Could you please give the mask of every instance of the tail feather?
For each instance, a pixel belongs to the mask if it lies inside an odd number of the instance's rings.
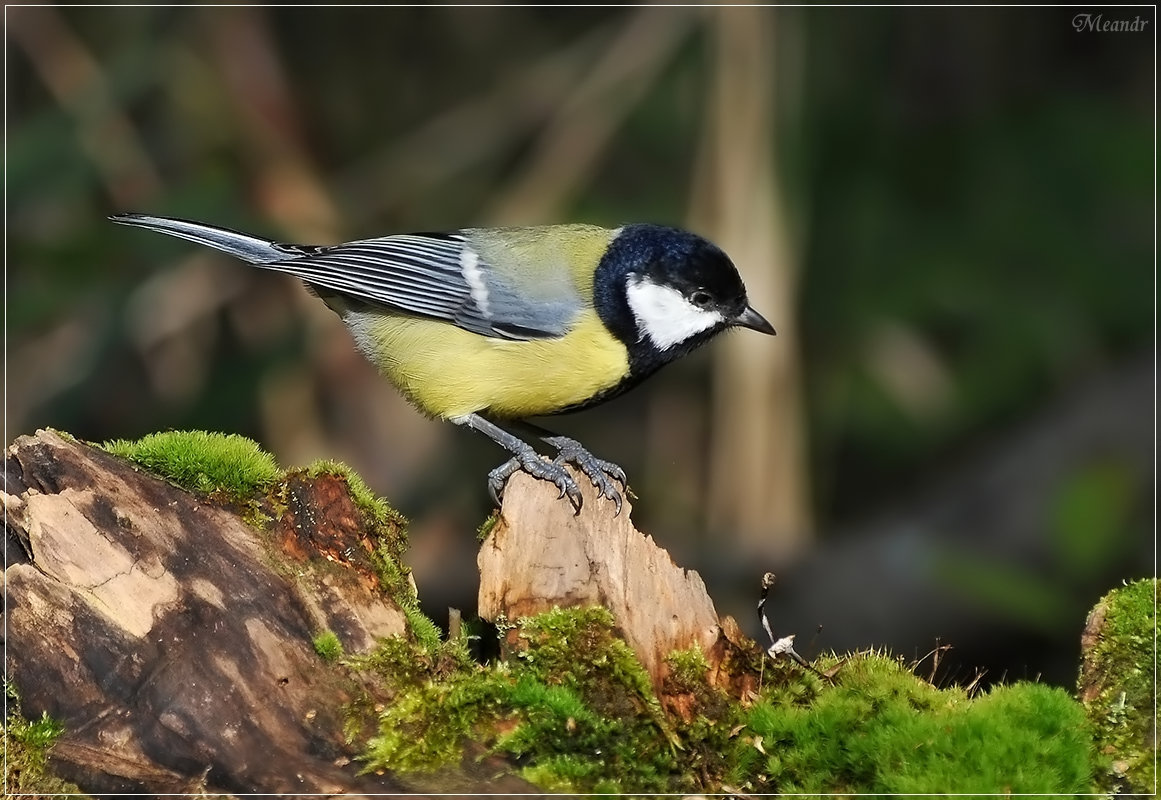
[[[109,216],[111,221],[121,224],[140,227],[160,232],[220,250],[252,264],[267,264],[302,255],[311,249],[282,244],[223,228],[175,218],[160,217],[138,214],[125,213]]]

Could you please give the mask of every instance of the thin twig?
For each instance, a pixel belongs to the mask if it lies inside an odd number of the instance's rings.
[[[765,608],[769,593],[776,581],[776,575],[770,571],[763,575],[761,593],[757,608],[761,624],[772,644],[767,648],[767,654],[773,658],[780,656],[785,656],[790,658],[800,665],[810,670],[820,677],[830,679],[834,676],[822,673],[797,653],[793,646],[795,636],[792,634],[776,639]]]

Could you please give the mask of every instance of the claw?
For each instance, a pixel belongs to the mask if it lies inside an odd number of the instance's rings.
[[[498,429],[491,431],[492,425],[474,415],[469,415],[462,424],[469,424],[486,432],[513,453],[514,457],[490,472],[488,476],[488,487],[491,498],[499,507],[507,480],[517,471],[524,471],[536,478],[552,482],[559,490],[558,500],[567,497],[577,516],[581,511],[583,500],[579,487],[564,465],[573,464],[590,479],[599,497],[606,497],[614,503],[617,516],[622,512],[623,499],[615,484],[631,495],[624,470],[614,463],[595,457],[574,440],[557,436],[544,437],[544,441],[556,448],[558,453],[551,462],[546,461],[531,447]]]
[[[552,482],[559,490],[558,500],[567,497],[574,510],[574,514],[579,514],[583,502],[579,488],[571,477],[560,464],[553,462],[546,462],[530,448],[527,452],[519,454],[490,472],[488,478],[488,488],[494,502],[499,506],[507,480],[517,471],[524,471],[536,478]]]
[[[543,439],[555,448],[559,451],[553,462],[557,465],[571,463],[577,466],[590,480],[597,490],[598,496],[605,496],[615,504],[616,512],[618,516],[622,509],[622,497],[612,481],[620,483],[623,490],[628,491],[627,478],[622,468],[611,462],[595,457],[574,440],[559,435]]]

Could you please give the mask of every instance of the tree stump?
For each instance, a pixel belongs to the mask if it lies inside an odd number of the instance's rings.
[[[585,501],[579,514],[575,514],[570,504],[557,498],[556,490],[522,472],[510,478],[500,515],[481,548],[477,561],[481,575],[478,606],[480,617],[490,621],[518,619],[560,607],[599,605],[611,610],[622,638],[630,645],[658,688],[666,677],[666,655],[698,646],[706,655],[716,651],[724,633],[700,575],[675,565],[668,553],[631,525],[631,504],[626,498],[621,515],[615,515],[613,503],[598,496],[585,477],[574,473]]]

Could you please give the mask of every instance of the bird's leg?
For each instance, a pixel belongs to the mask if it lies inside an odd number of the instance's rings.
[[[622,498],[613,481],[620,483],[622,489],[628,490],[627,478],[623,469],[616,464],[596,457],[575,440],[567,437],[555,435],[530,423],[521,421],[520,425],[556,449],[558,453],[554,460],[556,464],[571,463],[578,467],[591,481],[598,491],[598,496],[605,496],[615,503],[617,515],[622,510]]]
[[[522,470],[536,478],[554,483],[560,491],[560,497],[567,496],[576,513],[580,511],[582,500],[579,488],[573,479],[558,461],[547,462],[527,443],[476,413],[471,413],[449,420],[456,424],[465,426],[485,434],[495,442],[513,454],[513,458],[488,474],[488,486],[492,499],[499,505],[504,486],[511,475]]]

